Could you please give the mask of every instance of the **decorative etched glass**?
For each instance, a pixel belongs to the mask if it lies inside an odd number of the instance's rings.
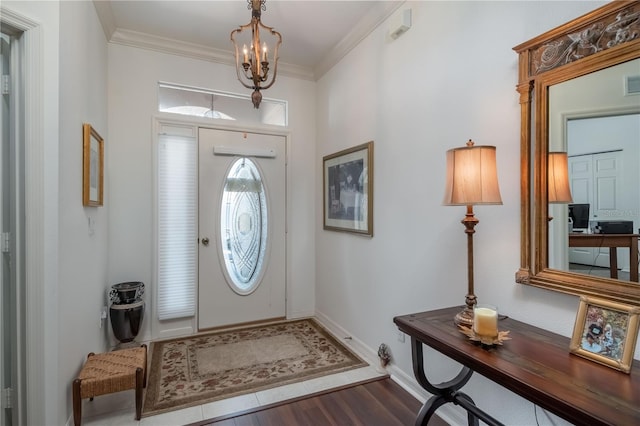
[[[226,178],[222,197],[220,221],[220,230],[221,246],[227,275],[230,287],[238,294],[249,294],[255,290],[260,283],[267,244],[267,206],[265,190],[259,170],[250,158],[240,158],[232,165]]]

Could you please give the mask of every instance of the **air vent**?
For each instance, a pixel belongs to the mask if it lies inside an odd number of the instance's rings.
[[[633,76],[627,76],[626,79],[626,89],[625,94],[628,95],[636,95],[640,94],[640,75],[635,75]]]

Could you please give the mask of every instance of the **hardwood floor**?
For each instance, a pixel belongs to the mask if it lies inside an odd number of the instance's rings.
[[[325,392],[257,409],[196,423],[192,426],[286,426],[290,425],[301,426],[400,426],[413,424],[422,404],[396,383],[389,378],[383,378],[329,392]],[[434,416],[429,424],[435,426],[447,426],[445,422]]]

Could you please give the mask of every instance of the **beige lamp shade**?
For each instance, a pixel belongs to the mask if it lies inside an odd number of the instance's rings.
[[[445,193],[443,204],[452,206],[463,205],[498,204],[502,204],[497,176],[496,155],[496,148],[492,146],[475,146],[470,139],[466,147],[452,149],[446,152],[447,164],[447,176]]]
[[[569,203],[573,202],[570,187],[568,169],[568,158],[566,152],[550,152],[548,155],[548,202],[558,204],[565,203]]]

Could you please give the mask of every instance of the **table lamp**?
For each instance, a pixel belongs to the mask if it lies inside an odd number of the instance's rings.
[[[572,203],[572,198],[569,181],[568,164],[567,152],[548,152],[548,202],[557,204],[568,203]]]
[[[465,147],[448,150],[446,154],[447,164],[447,174],[446,187],[443,205],[452,206],[467,206],[466,216],[461,222],[465,227],[467,238],[468,275],[468,293],[465,299],[465,308],[455,316],[454,321],[457,325],[461,325],[469,327],[473,326],[473,308],[476,303],[477,299],[474,293],[473,266],[473,237],[475,225],[480,221],[474,216],[473,205],[489,205],[502,204],[497,177],[496,156],[496,148],[492,146],[475,146],[473,141],[469,140]]]

